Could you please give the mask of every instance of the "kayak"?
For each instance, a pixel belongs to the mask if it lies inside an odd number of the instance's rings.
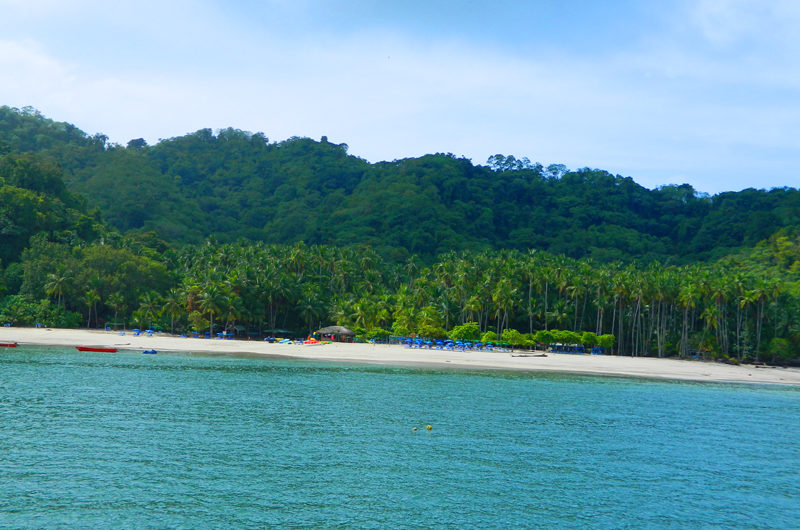
[[[117,352],[117,349],[112,347],[102,347],[80,346],[75,346],[79,351],[96,352]]]

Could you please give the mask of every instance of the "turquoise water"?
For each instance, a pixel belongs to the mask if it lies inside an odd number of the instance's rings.
[[[201,356],[82,353],[72,349],[22,347],[0,353],[0,527],[229,527],[233,526],[404,527],[690,527],[795,528],[800,526],[800,391],[793,388],[661,382],[611,378],[381,367],[293,361]]]

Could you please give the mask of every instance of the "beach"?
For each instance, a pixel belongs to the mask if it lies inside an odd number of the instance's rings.
[[[340,362],[352,362],[385,365],[443,367],[484,370],[536,371],[634,377],[710,382],[725,382],[800,385],[800,369],[746,365],[739,366],[694,360],[664,359],[648,357],[622,357],[607,355],[585,355],[548,353],[544,356],[530,356],[525,352],[495,351],[456,351],[429,349],[412,349],[399,345],[334,343],[313,345],[283,344],[251,340],[225,340],[181,337],[162,333],[135,335],[131,332],[67,329],[1,327],[0,342],[17,342],[21,348],[27,345],[115,347],[120,350],[199,353],[210,354],[291,358]]]

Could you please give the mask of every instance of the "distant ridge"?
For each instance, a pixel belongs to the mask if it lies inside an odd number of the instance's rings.
[[[171,244],[197,243],[211,236],[222,243],[241,239],[285,244],[297,242],[343,246],[369,245],[390,260],[401,261],[414,254],[428,260],[447,251],[497,249],[540,249],[575,257],[591,257],[599,261],[626,261],[682,263],[717,258],[755,245],[779,231],[800,227],[800,192],[793,188],[728,192],[713,196],[698,193],[688,184],[648,190],[631,179],[596,169],[567,170],[562,166],[543,167],[527,160],[497,154],[482,166],[446,153],[373,164],[347,153],[347,145],[302,138],[270,143],[266,136],[229,128],[215,132],[206,128],[150,146],[139,138],[123,146],[112,144],[101,134],[90,136],[73,125],[48,119],[33,109],[0,108],[0,155],[27,153],[58,164],[70,192],[84,195],[88,208],[97,207],[103,219],[122,232],[152,231]]]

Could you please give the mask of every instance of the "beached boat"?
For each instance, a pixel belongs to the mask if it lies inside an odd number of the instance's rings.
[[[0,342],[0,347],[16,347],[19,345],[15,342]]]
[[[96,352],[117,352],[117,349],[112,347],[107,347],[85,346],[75,346],[79,351]]]

